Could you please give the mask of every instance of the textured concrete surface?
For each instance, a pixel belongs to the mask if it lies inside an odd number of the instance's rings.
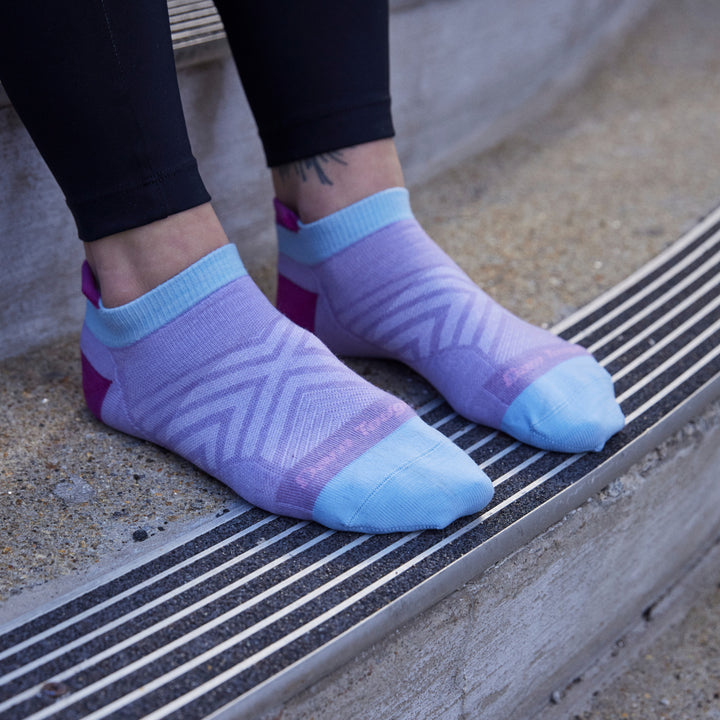
[[[614,681],[593,692],[586,705],[587,709],[576,712],[573,717],[579,720],[717,720],[720,716],[720,646],[716,631],[720,624],[720,566],[716,563],[714,567],[707,569],[714,580],[713,587],[704,592],[681,621],[667,629],[651,644],[641,645],[637,654],[627,665],[622,666]],[[620,653],[627,642],[623,638],[615,644]]]
[[[404,0],[393,6],[391,29],[393,103],[399,149],[409,181],[415,181],[473,148],[476,152],[507,136],[511,129],[551,105],[566,88],[579,80],[596,60],[654,0],[516,0],[510,4],[500,0]],[[4,253],[0,271],[0,326],[5,334],[0,345],[0,358],[11,356],[73,331],[81,321],[84,304],[77,290],[81,250],[65,201],[11,107],[3,107],[0,99],[0,232]],[[274,287],[271,189],[254,123],[246,103],[232,62],[227,54],[221,59],[180,70],[180,85],[193,149],[219,216],[230,238],[239,245],[245,264],[265,290]]]
[[[720,153],[716,131],[720,54],[711,32],[719,8],[698,2],[662,4],[632,39],[624,53],[552,114],[491,152],[470,159],[412,192],[415,209],[430,232],[484,288],[521,316],[538,323],[555,320],[612,285],[657,252],[714,205],[720,193]],[[166,452],[110,431],[91,419],[80,398],[76,338],[6,361],[0,368],[2,387],[2,518],[7,532],[0,554],[0,594],[4,597],[93,564],[107,554],[133,547],[133,532],[144,527],[149,534],[180,531],[185,524],[222,511],[233,497],[221,486]],[[391,363],[356,361],[352,365],[373,380],[419,405],[430,395],[425,383]],[[269,293],[273,266],[266,266],[260,285]]]
[[[717,141],[717,119],[720,115],[720,50],[714,32],[720,22],[720,6],[700,0],[661,0],[618,56],[546,118],[529,125],[495,150],[466,160],[435,179],[413,189],[413,205],[427,228],[473,277],[503,303],[529,320],[541,323],[555,321],[619,280],[669,243],[718,202],[720,195],[720,146]],[[0,546],[0,595],[6,602],[0,612],[12,615],[33,602],[119,562],[223,510],[235,499],[218,484],[166,452],[110,431],[91,419],[80,398],[76,337],[0,364],[0,513],[4,533]],[[594,720],[607,717],[656,718],[663,709],[629,694],[649,677],[662,688],[674,659],[658,653],[658,663],[640,666],[637,683],[601,692],[596,701],[620,693],[617,705],[582,709]],[[419,405],[429,393],[423,382],[394,365],[363,361],[353,364],[373,380]],[[711,661],[718,644],[712,625],[704,625],[697,643],[689,632],[683,655],[696,667]],[[271,293],[273,268],[266,264],[260,273],[262,288]],[[55,232],[50,225],[36,232]],[[22,222],[36,223],[35,214]]]
[[[720,716],[720,543],[720,538],[696,563],[688,563],[688,574],[644,610],[641,617],[613,642],[601,650],[588,667],[578,668],[572,680],[555,688],[534,720],[683,720],[715,719]],[[688,533],[681,533],[678,542],[683,542]]]
[[[720,643],[717,636],[720,623],[720,542],[717,542],[690,570],[685,578],[645,610],[635,624],[602,651],[591,666],[577,673],[566,686],[555,688],[542,709],[533,720],[683,720],[714,719],[720,717]]]

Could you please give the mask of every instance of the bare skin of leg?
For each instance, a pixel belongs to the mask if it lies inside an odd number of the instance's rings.
[[[317,220],[375,193],[393,187],[404,187],[403,175],[393,139],[384,139],[347,148],[285,165],[272,168],[272,179],[277,199],[298,214],[302,222],[307,223]]]
[[[211,206],[207,203],[140,227],[109,236],[84,244],[86,257],[100,286],[104,307],[114,307],[128,303],[176,275],[209,253],[227,244],[228,240]]]
[[[134,300],[182,271],[209,253],[229,242],[212,208],[208,203],[140,227],[119,233],[85,244],[86,257],[100,285],[104,307],[116,307]],[[394,143],[390,138],[352,147],[272,169],[273,184],[278,199],[297,213],[303,222],[312,222],[384,189],[405,185]]]

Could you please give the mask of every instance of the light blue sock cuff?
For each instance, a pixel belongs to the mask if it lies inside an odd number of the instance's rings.
[[[109,347],[123,347],[137,341],[171,321],[197,304],[201,300],[230,282],[247,274],[235,245],[229,244],[218,249],[205,256],[183,271],[137,299],[119,307],[105,308],[101,303],[98,309],[88,301],[85,322],[96,338]]]
[[[381,191],[319,220],[306,224],[298,222],[299,232],[295,232],[278,225],[279,252],[303,264],[312,265],[319,263],[352,244],[394,222],[414,218],[410,205],[408,191],[402,186]]]

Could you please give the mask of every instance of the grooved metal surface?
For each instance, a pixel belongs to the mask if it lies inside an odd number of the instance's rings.
[[[212,0],[168,0],[168,5],[173,45],[176,51],[223,39],[225,35],[223,26]]]
[[[445,530],[374,536],[336,532],[245,506],[217,520],[216,525],[162,554],[0,629],[0,719],[41,718],[160,718],[247,717],[282,700],[453,590],[575,508],[694,415],[720,391],[720,209],[645,267],[555,328],[558,333],[589,348],[612,375],[628,424],[600,453],[564,454],[540,451],[462,419],[439,397],[420,409],[420,414],[467,452],[494,479],[495,499],[481,514],[459,520]]]

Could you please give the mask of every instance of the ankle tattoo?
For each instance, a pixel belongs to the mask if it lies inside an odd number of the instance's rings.
[[[299,178],[304,183],[316,178],[322,185],[334,185],[328,173],[329,168],[334,165],[348,166],[348,163],[341,150],[317,155],[313,157],[293,162],[283,165],[277,167],[277,171],[282,181],[285,182],[291,177]]]

